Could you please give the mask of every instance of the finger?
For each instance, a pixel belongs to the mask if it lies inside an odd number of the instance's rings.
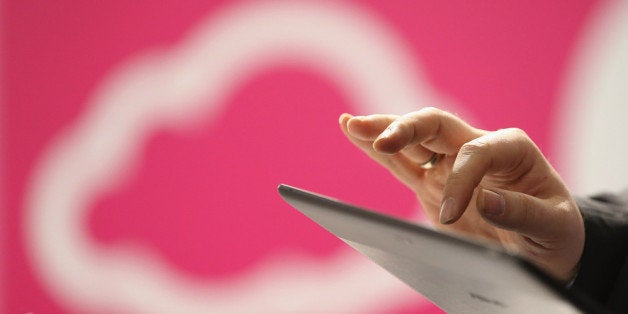
[[[467,207],[475,189],[488,172],[500,172],[515,178],[529,171],[536,161],[544,160],[539,150],[523,131],[515,129],[508,129],[490,133],[466,143],[460,148],[451,172],[445,184],[440,216],[441,223],[453,223],[459,218]],[[516,170],[517,174],[512,172]]]
[[[476,206],[480,214],[490,223],[504,229],[510,230],[535,239],[543,239],[550,238],[558,231],[555,225],[565,221],[563,217],[559,217],[560,211],[555,210],[552,203],[523,193],[510,191],[501,189],[480,189],[476,201]]]
[[[539,198],[523,193],[500,189],[480,189],[476,202],[476,206],[481,216],[488,222],[500,228],[513,231],[521,235],[522,244],[526,253],[540,266],[561,280],[567,280],[574,277],[577,263],[581,256],[584,244],[584,226],[582,217],[573,200],[566,200],[564,196],[557,196],[546,199]]]
[[[442,110],[429,107],[401,116],[389,125],[374,142],[374,147],[376,151],[388,153],[395,153],[409,145],[416,144],[420,144],[429,150],[438,153],[455,155],[461,146],[465,143],[484,134],[484,131],[479,130],[470,126],[456,116]]]
[[[402,149],[400,152],[406,156],[413,162],[419,165],[425,164],[427,162],[434,156],[434,152],[427,149],[421,145],[409,145]]]
[[[375,140],[389,125],[400,117],[396,115],[386,115],[376,114],[378,115],[358,116],[352,118],[348,121],[347,128],[350,134],[355,137],[362,140],[371,141]],[[402,153],[408,157],[411,161],[420,165],[428,161],[432,157],[434,153],[421,145],[409,145],[402,149]]]
[[[377,115],[361,116],[356,116],[351,118],[348,122],[347,128],[350,134],[355,137],[362,140],[374,141],[390,124],[396,120],[399,116],[395,115],[391,115],[375,114]]]
[[[407,186],[413,190],[420,184],[420,176],[421,170],[419,166],[402,154],[397,154],[391,155],[378,153],[373,148],[372,141],[362,139],[352,135],[348,129],[348,124],[352,117],[350,114],[345,113],[340,116],[339,122],[341,129],[347,138],[356,146],[366,153],[370,157],[388,169],[393,175]]]

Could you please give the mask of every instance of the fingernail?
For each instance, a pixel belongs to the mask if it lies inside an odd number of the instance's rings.
[[[389,125],[378,137],[376,140],[384,139],[390,137],[398,128],[398,126],[396,125]]]
[[[448,197],[448,198],[444,200],[441,206],[439,219],[440,223],[444,224],[448,224],[452,222],[454,220],[455,216],[455,199],[452,197]]]
[[[505,209],[505,199],[499,194],[489,190],[483,190],[484,206],[483,210],[486,215],[490,216],[495,217],[499,216],[503,214]]]

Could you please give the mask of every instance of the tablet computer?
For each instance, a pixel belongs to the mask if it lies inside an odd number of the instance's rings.
[[[448,313],[598,313],[603,311],[593,303],[575,291],[567,289],[528,261],[496,245],[472,241],[345,203],[335,199],[282,184],[278,189],[282,198],[302,213],[404,282]]]

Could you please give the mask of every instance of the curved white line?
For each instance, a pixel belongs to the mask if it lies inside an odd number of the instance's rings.
[[[28,195],[25,231],[33,263],[49,293],[66,303],[85,309],[105,308],[135,311],[219,312],[224,313],[273,312],[299,308],[319,312],[341,312],[366,310],[379,305],[408,299],[407,290],[376,267],[353,256],[340,256],[326,264],[296,257],[272,261],[224,286],[194,280],[175,273],[142,247],[116,247],[115,251],[106,251],[89,243],[82,228],[88,201],[103,190],[125,179],[125,174],[134,169],[139,150],[145,137],[158,126],[168,125],[175,127],[188,125],[198,118],[209,119],[218,115],[224,98],[238,87],[240,80],[268,63],[294,61],[308,64],[337,81],[355,102],[362,104],[365,112],[404,112],[415,110],[419,104],[440,104],[447,103],[432,93],[412,57],[390,30],[367,13],[338,5],[297,2],[274,2],[270,4],[247,4],[211,17],[178,46],[168,50],[147,52],[120,66],[99,88],[86,106],[87,110],[72,127],[59,134],[44,153],[33,176]]]
[[[567,77],[569,78],[561,104],[558,129],[555,142],[558,149],[559,162],[558,167],[567,178],[573,191],[580,194],[597,192],[605,190],[616,191],[628,187],[628,168],[625,161],[628,154],[628,142],[625,138],[628,132],[628,1],[608,1],[598,9],[584,35]]]

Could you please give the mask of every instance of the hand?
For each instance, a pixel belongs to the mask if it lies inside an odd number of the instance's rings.
[[[584,245],[584,227],[581,214],[562,180],[537,147],[523,131],[516,129],[507,129],[491,132],[474,128],[452,114],[432,107],[401,116],[391,115],[377,115],[354,117],[348,114],[341,115],[340,122],[342,130],[349,140],[371,157],[389,170],[397,178],[416,193],[429,219],[442,228],[466,235],[491,239],[506,247],[515,249],[559,280],[567,281],[574,276]],[[428,171],[419,166],[434,157],[434,153],[445,155]]]

